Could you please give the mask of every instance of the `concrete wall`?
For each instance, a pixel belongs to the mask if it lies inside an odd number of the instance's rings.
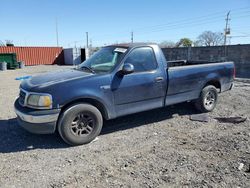
[[[185,59],[190,60],[197,60],[218,61],[223,61],[225,60],[230,61],[234,61],[236,66],[236,75],[237,77],[246,78],[250,78],[250,44],[246,44],[248,45],[230,45],[226,47],[226,51],[224,46],[201,47],[179,48],[164,48],[162,49],[165,56],[167,60],[181,60]],[[225,50],[226,52],[226,57],[225,54]]]

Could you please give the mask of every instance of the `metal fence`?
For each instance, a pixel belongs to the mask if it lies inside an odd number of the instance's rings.
[[[63,48],[59,47],[21,47],[3,46],[5,47],[0,47],[0,53],[16,53],[17,61],[22,61],[24,62],[26,66],[39,65],[43,65],[43,64],[47,65],[56,64],[64,64]]]

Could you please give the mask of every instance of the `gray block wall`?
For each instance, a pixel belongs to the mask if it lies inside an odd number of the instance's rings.
[[[225,50],[225,46],[200,47],[196,47],[168,48],[162,48],[164,54],[167,60],[197,60],[218,61],[223,61],[225,60],[230,61],[234,61],[236,68],[236,77],[245,78],[250,78],[250,44],[245,44],[247,45],[227,45]]]

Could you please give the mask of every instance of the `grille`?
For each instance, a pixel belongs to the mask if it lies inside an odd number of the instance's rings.
[[[19,103],[22,105],[24,105],[25,101],[26,93],[24,91],[20,90],[19,97]]]

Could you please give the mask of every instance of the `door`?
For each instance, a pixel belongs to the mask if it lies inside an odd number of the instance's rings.
[[[69,49],[64,49],[64,60],[66,65],[73,65],[73,49],[71,48],[67,48]]]
[[[166,81],[164,74],[160,69],[156,61],[155,55],[153,49],[150,47],[139,47],[132,50],[125,60],[123,64],[129,63],[134,66],[134,72],[130,74],[122,76],[114,76],[111,87],[113,92],[115,108],[116,110],[117,116],[119,116],[142,111],[151,109],[163,106],[163,104],[165,93],[164,85]]]

